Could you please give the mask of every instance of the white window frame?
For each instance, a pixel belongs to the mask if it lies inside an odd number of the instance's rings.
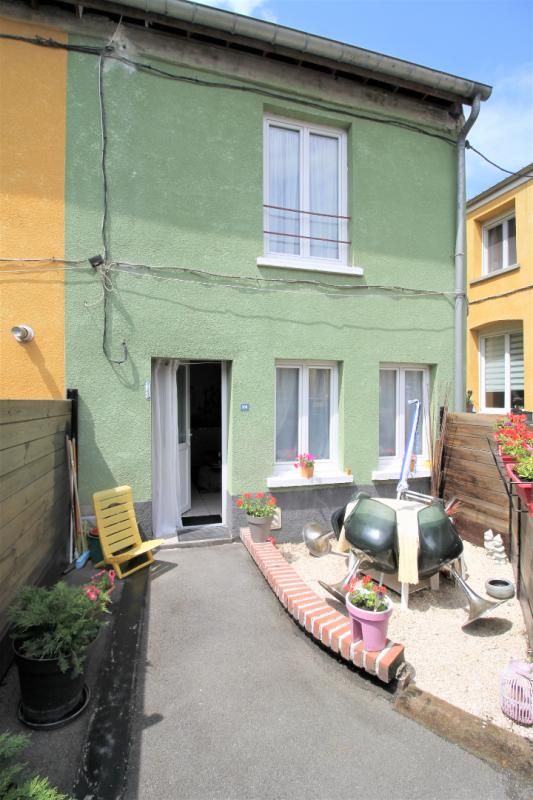
[[[516,218],[515,211],[491,220],[483,225],[482,234],[483,244],[482,275],[489,275],[496,274],[504,270],[510,269],[516,265],[516,263],[509,263],[508,240],[508,225],[510,220],[515,219],[515,241],[517,241]],[[502,267],[498,269],[489,270],[489,244],[488,246],[489,231],[502,224]]]
[[[417,454],[417,474],[420,475],[424,469],[424,464],[430,460],[429,443],[429,430],[430,421],[429,408],[430,386],[430,369],[428,365],[409,363],[380,363],[379,370],[392,370],[396,372],[396,435],[395,448],[396,452],[394,456],[379,456],[379,415],[378,419],[378,458],[379,470],[388,473],[392,476],[399,477],[404,455],[405,445],[405,373],[411,371],[418,371],[423,373],[422,382],[423,397],[421,398],[422,430],[421,434],[422,444],[422,453]]]
[[[505,413],[511,409],[511,370],[510,347],[510,335],[518,333],[523,333],[523,329],[517,328],[512,330],[496,331],[489,334],[480,335],[479,356],[480,361],[479,382],[479,407],[482,413]],[[492,338],[503,336],[505,341],[504,366],[505,396],[505,407],[494,407],[485,405],[485,354],[486,340]]]
[[[275,386],[277,382],[277,370],[285,368],[299,369],[299,374],[298,453],[309,452],[308,441],[309,372],[309,368],[330,369],[330,459],[317,459],[315,463],[315,474],[325,474],[338,471],[338,363],[329,361],[290,361],[284,360],[275,362],[276,377]],[[290,461],[275,461],[272,475],[298,475],[294,467],[295,460]],[[276,451],[276,441],[277,421],[274,411],[274,458]],[[273,408],[276,409],[276,401]]]
[[[348,180],[347,157],[347,131],[326,126],[297,122],[292,119],[268,115],[264,120],[264,143],[263,204],[269,204],[269,159],[268,134],[270,126],[286,128],[300,133],[300,193],[299,210],[309,211],[309,136],[313,133],[337,138],[339,142],[339,160],[338,213],[340,217],[348,217],[348,201],[347,194]],[[301,252],[297,255],[269,251],[269,234],[263,234],[265,259],[258,259],[258,262],[279,262],[284,265],[299,267],[305,266],[309,269],[316,269],[348,265],[349,251],[349,244],[339,244],[337,258],[320,258],[309,255],[311,240],[303,238],[299,240]],[[300,234],[309,236],[311,215],[303,212],[300,216]],[[350,220],[346,219],[338,228],[344,232],[338,239],[349,241]],[[264,207],[263,222],[264,230],[268,230],[269,209]],[[355,268],[355,274],[361,274],[363,270]]]

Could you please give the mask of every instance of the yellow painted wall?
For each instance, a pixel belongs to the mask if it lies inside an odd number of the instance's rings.
[[[473,399],[476,411],[480,410],[479,383],[479,336],[502,323],[502,328],[517,321],[522,322],[524,341],[525,409],[533,410],[533,179],[517,188],[487,202],[467,215],[467,264],[469,309],[467,341],[467,388],[473,391]],[[517,263],[520,268],[507,274],[497,275],[472,285],[471,280],[482,276],[482,226],[489,221],[514,209],[516,218]],[[493,296],[517,289],[522,289],[502,298]],[[491,298],[479,303],[474,302],[485,298]]]
[[[64,198],[67,52],[0,39],[0,214],[0,258],[23,258],[64,257]],[[64,292],[63,271],[45,273],[33,272],[39,264],[20,264],[1,261],[0,266],[0,398],[64,398]],[[0,17],[0,30],[4,33],[33,37],[37,35],[62,41],[67,37],[58,30],[8,20]],[[35,339],[29,344],[18,344],[10,333],[11,326],[25,323],[35,330]],[[25,270],[22,274],[11,273],[15,270]]]

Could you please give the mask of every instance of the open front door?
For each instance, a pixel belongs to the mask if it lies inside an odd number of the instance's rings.
[[[190,419],[190,370],[188,364],[181,364],[177,371],[177,408],[178,430],[178,479],[179,492],[178,503],[180,515],[191,509],[191,442]]]

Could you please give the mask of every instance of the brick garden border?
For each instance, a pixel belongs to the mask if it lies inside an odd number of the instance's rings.
[[[248,528],[241,528],[240,533],[241,540],[281,603],[296,622],[321,644],[357,667],[377,677],[384,683],[389,683],[396,678],[399,667],[405,662],[403,645],[389,640],[382,651],[375,652],[365,651],[362,640],[352,641],[351,624],[347,618],[329,605],[309,587],[276,547],[271,542],[261,543],[253,542]]]

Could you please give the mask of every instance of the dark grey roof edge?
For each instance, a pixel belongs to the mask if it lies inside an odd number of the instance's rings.
[[[533,180],[533,162],[520,169],[520,170],[508,176],[499,182],[491,186],[485,190],[467,201],[467,208],[483,200],[488,198],[493,194],[502,190],[507,186],[511,184],[515,181],[521,178]]]
[[[273,45],[283,46],[299,52],[331,59],[346,66],[358,67],[371,70],[394,79],[411,82],[427,89],[432,88],[468,104],[479,93],[481,100],[487,100],[493,91],[491,86],[362,48],[295,29],[222,9],[184,0],[117,0],[121,5],[139,10],[209,27],[231,34],[245,36]]]

